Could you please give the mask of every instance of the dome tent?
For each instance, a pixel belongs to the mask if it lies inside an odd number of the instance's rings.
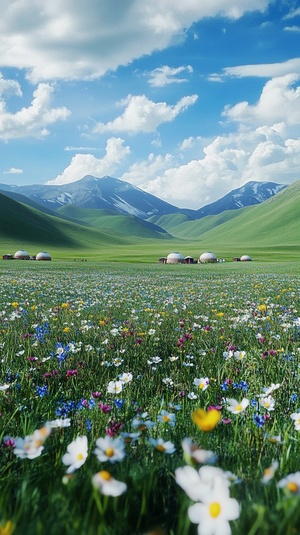
[[[213,263],[217,262],[217,258],[215,254],[211,252],[205,252],[200,255],[199,260],[200,263]]]
[[[177,252],[171,252],[167,257],[166,263],[168,264],[173,263],[183,263],[184,261],[184,257],[181,253]]]
[[[28,252],[24,250],[18,250],[14,255],[14,259],[29,260],[30,258],[30,256]]]
[[[240,261],[252,261],[252,258],[248,255],[243,255],[242,257],[241,255]]]
[[[51,259],[51,255],[49,253],[42,251],[44,252],[39,252],[36,256],[36,260],[41,261],[50,261]]]

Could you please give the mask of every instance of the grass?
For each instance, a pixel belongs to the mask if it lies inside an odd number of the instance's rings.
[[[190,520],[189,508],[193,503],[187,468],[195,469],[203,504],[215,487],[216,473],[203,494],[204,482],[197,472],[203,465],[211,471],[208,461],[195,462],[192,451],[184,454],[182,440],[189,438],[199,448],[216,456],[215,467],[220,469],[220,493],[213,499],[227,500],[229,495],[238,502],[239,514],[230,524],[232,535],[293,534],[300,531],[298,480],[300,446],[299,434],[291,415],[299,412],[299,326],[300,306],[299,291],[300,263],[225,263],[216,265],[168,266],[155,263],[78,262],[57,260],[50,263],[3,261],[0,266],[1,297],[0,320],[1,368],[0,372],[1,460],[0,533],[7,535],[82,535],[163,535],[196,535],[198,525]],[[111,451],[106,447],[106,459],[100,461],[95,453],[98,438],[125,439],[124,433],[138,433],[124,443],[125,456],[113,463]],[[88,450],[84,462],[68,474],[63,458],[69,446],[78,437],[87,436]],[[105,495],[92,485],[92,477],[101,471],[126,484],[126,491],[115,497]],[[191,418],[197,408],[217,410],[221,421],[206,432]],[[35,458],[20,458],[15,447],[16,439],[38,437]],[[236,415],[227,410],[231,398],[250,401],[243,412]],[[53,428],[50,434],[38,431],[55,419],[70,420],[70,426]],[[266,395],[263,389],[270,389],[272,410],[260,402]],[[121,390],[112,394],[109,390],[110,381],[121,381]],[[174,451],[169,454],[152,442],[159,438],[167,449],[171,443]],[[184,485],[178,483],[178,468],[184,469]],[[288,475],[294,485],[283,483]],[[263,483],[263,477],[270,474],[269,483]],[[214,531],[214,515],[209,516]],[[198,385],[199,381],[208,386],[202,389]],[[267,471],[278,460],[278,467]]]

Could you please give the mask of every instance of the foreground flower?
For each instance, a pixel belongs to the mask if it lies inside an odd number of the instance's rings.
[[[184,454],[184,458],[187,463],[190,464],[194,462],[204,464],[213,464],[216,460],[216,456],[213,452],[208,450],[204,450],[200,448],[189,438],[184,438],[182,441],[182,446]]]
[[[186,466],[175,469],[175,478],[177,483],[186,493],[188,497],[195,501],[205,501],[205,497],[213,491],[216,485],[222,484],[223,487],[229,488],[231,481],[233,478],[233,474],[225,472],[220,468],[208,466],[202,466],[198,471],[190,466]],[[219,480],[222,483],[218,483]]]
[[[163,409],[158,416],[157,419],[159,422],[167,424],[173,427],[174,426],[175,426],[176,421],[176,417],[174,413],[171,413]]]
[[[276,460],[272,462],[271,466],[265,469],[264,472],[263,476],[262,481],[263,484],[267,484],[273,479],[276,472],[279,466],[279,462]]]
[[[278,482],[278,487],[286,490],[292,494],[296,495],[300,495],[300,473],[298,470],[298,472],[291,474],[290,474]]]
[[[290,418],[293,420],[294,420],[294,426],[295,430],[300,431],[300,412],[295,413],[291,414]]]
[[[71,422],[70,418],[63,418],[59,419],[53,420],[49,422],[51,427],[51,428],[55,429],[56,428],[61,428],[70,427],[71,423]]]
[[[158,451],[162,453],[169,454],[171,454],[175,452],[175,448],[174,444],[170,441],[166,441],[166,442],[161,438],[155,439],[150,437],[149,442],[157,451]]]
[[[11,521],[9,520],[10,521],[5,521],[7,522],[3,525],[0,525],[0,535],[12,535],[14,531],[14,527],[15,527]]]
[[[102,494],[115,497],[119,496],[124,493],[127,489],[127,485],[125,483],[118,481],[112,477],[108,471],[102,470],[95,474],[92,478],[92,483],[94,487],[99,490]]]
[[[86,460],[88,453],[88,444],[86,435],[81,437],[78,437],[68,445],[67,449],[67,453],[63,455],[62,462],[68,467],[66,473],[72,473],[83,465]]]
[[[120,462],[125,456],[125,444],[123,439],[119,438],[113,438],[109,436],[104,437],[106,438],[98,438],[96,441],[96,448],[94,451],[99,461],[102,462],[108,461],[112,463],[116,462]]]
[[[239,414],[243,412],[247,408],[249,404],[249,400],[247,398],[243,398],[241,402],[231,398],[227,399],[226,398],[227,405],[228,403],[227,410],[233,414]]]
[[[198,524],[198,535],[231,535],[231,530],[229,521],[237,519],[240,513],[239,503],[234,499],[230,497],[228,488],[222,484],[221,480],[219,480],[212,492],[203,497],[200,503],[197,503],[189,507],[188,514],[191,522]]]
[[[33,434],[29,435],[24,438],[16,438],[14,448],[14,453],[17,457],[22,458],[34,459],[41,455],[44,448],[43,444],[49,436],[51,432],[51,427],[48,421],[42,428],[35,430]]]
[[[200,408],[192,413],[192,420],[201,430],[206,432],[211,431],[216,427],[219,422],[221,418],[221,414],[218,410],[214,409],[207,412],[203,409]]]

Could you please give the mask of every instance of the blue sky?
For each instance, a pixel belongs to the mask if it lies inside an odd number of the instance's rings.
[[[108,175],[124,180],[177,206],[198,209],[251,180],[266,181],[289,184],[300,178],[300,11],[299,0],[186,0],[182,3],[171,0],[59,0],[0,0],[0,183],[25,185],[41,183],[64,184],[78,180],[89,173],[99,178]]]

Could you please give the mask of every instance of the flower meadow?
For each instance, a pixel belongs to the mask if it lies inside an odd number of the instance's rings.
[[[161,535],[300,534],[300,434],[299,366],[300,346],[300,275],[251,266],[152,266],[108,265],[74,266],[66,264],[42,265],[20,263],[1,270],[0,341],[1,354],[0,383],[1,462],[0,535],[78,534],[89,535]]]

